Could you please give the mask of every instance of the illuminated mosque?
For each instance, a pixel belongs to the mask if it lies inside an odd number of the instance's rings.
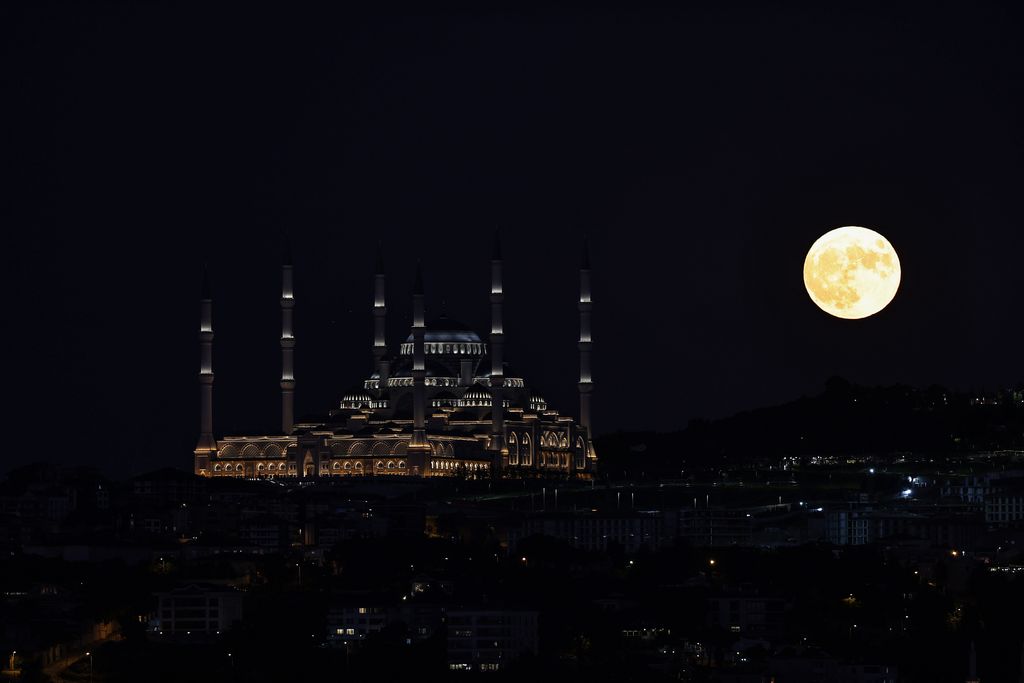
[[[503,300],[501,244],[496,237],[491,263],[490,299],[491,329],[486,341],[472,329],[446,317],[425,321],[423,277],[417,264],[411,332],[393,354],[385,339],[386,287],[383,258],[378,249],[373,301],[373,372],[360,386],[346,394],[328,414],[296,423],[294,416],[294,350],[293,317],[296,304],[291,257],[282,264],[282,315],[281,354],[282,427],[280,434],[215,438],[213,428],[212,297],[208,278],[204,276],[200,322],[200,435],[194,454],[194,471],[199,476],[314,480],[321,477],[396,476],[528,477],[551,476],[590,478],[598,466],[591,433],[591,310],[590,263],[585,246],[580,270],[579,313],[579,419],[559,414],[519,376],[507,376],[503,353]]]

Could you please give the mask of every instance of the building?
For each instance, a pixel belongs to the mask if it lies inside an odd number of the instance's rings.
[[[293,527],[287,520],[268,514],[262,514],[240,521],[238,535],[243,543],[270,551],[284,550],[292,544],[293,538]]]
[[[803,683],[897,683],[899,678],[897,667],[878,663],[850,663],[842,662],[822,651],[811,648],[806,648],[797,653],[789,649],[768,659],[768,670],[774,680]]]
[[[327,617],[328,635],[328,642],[335,644],[342,644],[361,641],[371,634],[379,632],[385,628],[392,619],[394,608],[377,605],[369,606],[348,606],[332,609],[328,613]]]
[[[964,502],[983,506],[989,496],[1000,492],[1008,486],[1012,488],[1019,484],[1024,478],[1024,471],[1018,470],[1000,470],[978,474],[971,474],[956,478],[947,479],[942,486],[941,495],[945,498],[957,498]]]
[[[1024,523],[1024,485],[1013,488],[1008,488],[998,493],[990,494],[986,499],[984,505],[986,523],[996,526],[1004,526],[1019,525]]]
[[[537,534],[565,541],[574,548],[590,551],[607,551],[609,546],[617,545],[627,554],[637,553],[642,548],[657,550],[667,543],[664,531],[664,521],[662,513],[653,511],[605,512],[589,511],[567,512],[533,513],[522,520],[521,524],[509,530],[509,546],[514,548],[524,539]]]
[[[708,598],[708,624],[747,637],[776,638],[783,632],[786,603],[782,597],[733,593],[722,595],[715,595]]]
[[[429,321],[425,315],[425,289],[418,265],[413,295],[414,313],[410,335],[393,350],[385,339],[386,283],[382,254],[378,254],[373,303],[374,332],[372,372],[361,385],[343,394],[337,406],[321,416],[294,422],[294,349],[293,315],[296,303],[291,260],[286,257],[282,272],[282,427],[279,434],[215,437],[213,427],[212,296],[208,277],[204,277],[200,329],[200,436],[194,454],[194,473],[203,477],[282,478],[308,480],[326,477],[371,476],[547,476],[591,477],[598,466],[591,433],[591,308],[590,264],[585,245],[580,271],[579,314],[579,419],[560,414],[504,363],[503,266],[500,243],[496,240],[491,262],[490,304],[492,329],[487,337],[444,315]]]
[[[358,645],[368,638],[390,626],[404,625],[408,639],[423,640],[430,637],[443,626],[445,615],[445,606],[438,604],[418,602],[384,605],[364,601],[363,606],[346,606],[330,608],[327,615],[327,642],[333,646],[347,646]]]
[[[706,547],[750,546],[752,535],[752,515],[744,509],[731,509],[718,507],[695,508],[683,508],[678,511],[677,536],[693,546]]]
[[[218,635],[242,618],[242,594],[237,591],[219,586],[200,584],[191,584],[158,594],[158,610],[150,628],[157,636],[193,636],[197,637]]]
[[[537,613],[530,611],[494,609],[459,609],[448,611],[447,655],[450,670],[483,672],[500,670],[506,665],[527,653],[536,654],[538,649],[538,630]]]
[[[164,468],[134,477],[131,481],[133,494],[136,498],[156,503],[176,505],[205,497],[206,491],[206,481],[186,472],[172,468]]]
[[[826,510],[826,541],[835,545],[862,545],[874,542],[877,539],[871,504],[849,503],[843,507],[839,507]]]

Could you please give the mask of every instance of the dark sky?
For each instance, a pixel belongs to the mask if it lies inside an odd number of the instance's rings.
[[[296,266],[298,412],[323,411],[370,371],[371,277],[377,240],[387,245],[391,342],[408,330],[413,263],[424,263],[428,307],[486,330],[488,261],[493,230],[501,227],[506,253],[506,357],[556,408],[576,414],[577,271],[582,234],[590,234],[595,272],[595,422],[597,430],[681,428],[693,417],[716,417],[817,392],[833,373],[858,382],[996,388],[1024,380],[1021,258],[1024,169],[1024,25],[1018,3],[933,4],[916,9],[811,2],[767,10],[762,2],[710,10],[662,5],[490,12],[477,9],[312,12],[291,6],[214,8],[205,3],[29,3],[2,9],[2,215],[6,257],[9,465],[36,459],[99,463],[127,474],[165,463],[188,468],[197,430],[197,302],[202,264],[210,264],[215,294],[215,427],[218,434],[264,429],[279,422],[279,267],[283,234],[290,235]],[[828,229],[851,224],[868,226],[888,236],[904,263],[903,285],[889,309],[864,321],[837,320],[816,309],[804,291],[800,272],[807,247]]]

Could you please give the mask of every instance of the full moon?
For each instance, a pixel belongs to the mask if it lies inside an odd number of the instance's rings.
[[[886,238],[877,232],[863,227],[848,226],[834,229],[821,236],[811,247],[806,257],[803,272],[805,286],[812,301],[824,311],[839,318],[856,319],[865,318],[882,310],[893,300],[901,279],[901,267],[896,252]]]

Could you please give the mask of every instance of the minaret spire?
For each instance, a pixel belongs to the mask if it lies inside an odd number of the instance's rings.
[[[413,325],[412,329],[414,342],[413,357],[413,373],[414,425],[412,437],[408,448],[409,452],[429,453],[430,449],[425,430],[425,411],[426,407],[425,386],[425,343],[424,292],[421,265],[417,262],[413,295]],[[425,464],[419,466],[425,468]]]
[[[578,346],[580,354],[580,376],[578,385],[580,404],[580,425],[586,433],[588,465],[592,466],[597,457],[593,447],[591,423],[591,395],[593,388],[591,368],[591,352],[592,346],[591,323],[592,302],[591,289],[591,272],[588,240],[584,237],[580,274],[580,295],[579,299],[580,331]]]
[[[387,359],[386,334],[386,283],[383,258],[382,245],[378,242],[376,266],[374,278],[374,300],[373,304],[374,326],[374,339],[373,354],[374,362],[379,378],[379,391],[385,391],[390,368],[390,364]]]
[[[504,383],[503,350],[503,324],[502,317],[503,297],[502,260],[500,234],[496,231],[491,263],[491,287],[490,291],[491,313],[490,353],[491,359],[490,391],[492,398],[492,427],[489,448],[498,455],[496,459],[500,467],[504,465],[503,456],[508,453],[505,444],[503,387]]]
[[[194,472],[198,475],[208,476],[210,472],[209,459],[217,450],[217,445],[213,435],[212,402],[213,379],[212,354],[213,331],[212,320],[212,297],[209,274],[204,266],[200,305],[200,371],[199,375],[200,387],[200,434],[195,451]]]
[[[293,276],[293,269],[290,248],[286,245],[282,269],[282,293],[280,302],[282,313],[282,330],[280,342],[282,355],[282,371],[280,384],[282,391],[282,432],[287,435],[291,433],[294,422],[294,390],[295,386],[294,369],[294,353],[295,341],[293,327],[294,299]]]

